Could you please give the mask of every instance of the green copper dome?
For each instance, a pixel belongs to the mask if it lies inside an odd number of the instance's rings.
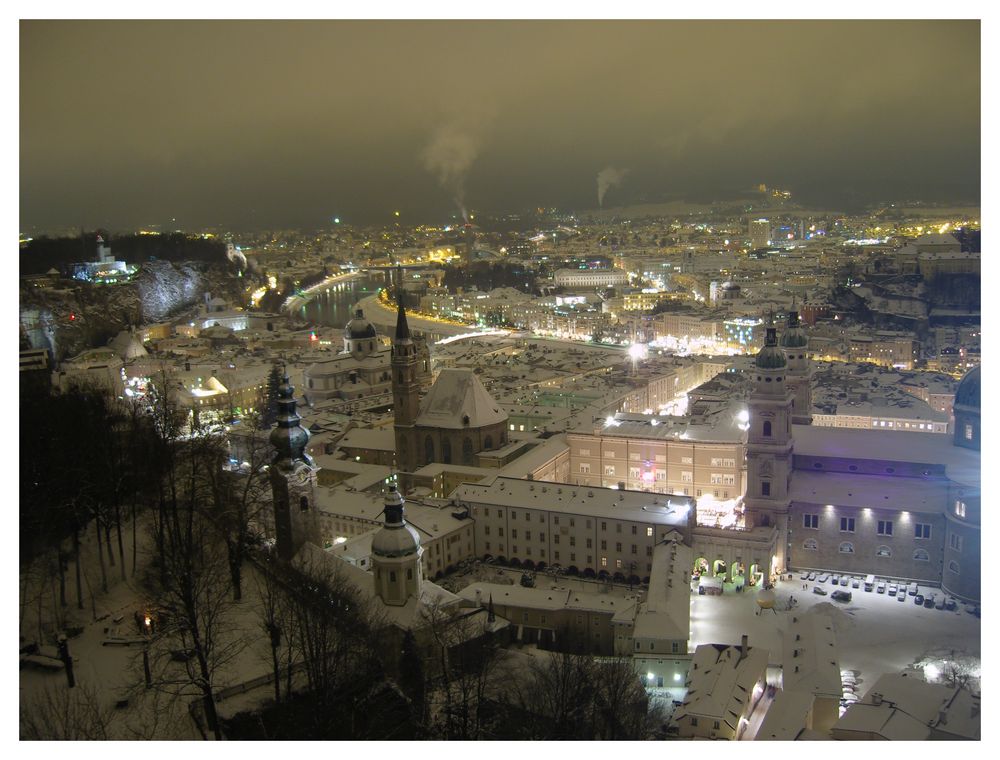
[[[757,355],[755,363],[757,368],[764,369],[781,369],[786,367],[786,360],[783,352],[777,346],[776,328],[768,327],[766,334],[765,345]]]
[[[801,348],[806,347],[808,343],[808,339],[800,324],[797,311],[790,311],[787,324],[787,328],[783,333],[781,338],[780,345],[785,348]]]

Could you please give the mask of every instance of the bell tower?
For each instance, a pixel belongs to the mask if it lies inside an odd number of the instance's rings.
[[[372,571],[375,577],[375,591],[385,604],[397,606],[405,605],[409,597],[419,597],[422,580],[422,570],[421,559],[423,551],[417,530],[406,522],[404,512],[404,499],[393,486],[386,494],[384,510],[385,519],[383,526],[372,538]]]
[[[782,335],[780,343],[787,365],[787,375],[785,381],[793,391],[792,424],[811,424],[812,418],[811,412],[812,404],[810,363],[808,356],[808,337],[800,322],[797,310],[791,310],[788,316],[787,328]]]
[[[417,459],[416,442],[414,434],[414,427],[419,411],[419,400],[420,384],[418,374],[419,358],[417,348],[410,334],[403,301],[402,280],[402,270],[399,266],[397,298],[398,307],[396,328],[392,343],[391,363],[396,453],[396,464],[399,471],[406,473],[413,473]]]
[[[787,382],[788,369],[784,352],[778,347],[775,327],[769,327],[766,332],[765,345],[757,355],[753,371],[754,383],[748,404],[750,417],[747,444],[747,492],[744,500],[750,527],[775,526],[779,529],[776,552],[776,568],[785,568],[788,512],[790,503],[789,490],[792,468],[792,449],[791,425],[793,394]]]
[[[278,406],[277,425],[271,432],[269,439],[276,451],[270,469],[277,550],[280,558],[287,561],[292,559],[305,542],[321,543],[315,504],[316,469],[305,448],[311,434],[300,425],[301,419],[297,413],[293,389],[286,374],[278,391]]]

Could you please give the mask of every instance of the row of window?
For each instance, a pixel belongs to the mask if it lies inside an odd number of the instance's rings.
[[[654,534],[654,528],[648,525],[645,529],[645,535],[651,538]],[[600,529],[603,533],[608,531],[608,521],[600,521]],[[560,519],[559,515],[552,515],[552,522],[554,526],[560,526]],[[639,527],[631,524],[631,535],[639,535]],[[531,522],[531,512],[524,512],[523,516],[524,522]],[[621,523],[615,523],[615,532],[619,534],[623,532]],[[510,510],[510,517],[511,521],[517,520],[517,514],[516,510]],[[589,531],[593,526],[592,520],[587,519],[585,525]],[[483,508],[483,517],[490,517],[490,512],[489,508]],[[575,517],[569,517],[569,527],[575,527]],[[497,507],[497,518],[503,518],[503,510]],[[538,522],[544,524],[544,515],[539,515]],[[516,529],[512,529],[512,537],[517,538]],[[530,540],[530,531],[526,531],[525,538]],[[485,533],[489,536],[489,526],[485,526]],[[540,533],[539,539],[544,540],[544,533]],[[503,535],[503,529],[499,527],[499,535]]]
[[[876,533],[880,536],[894,536],[893,520],[877,520]],[[931,539],[931,524],[915,523],[913,527],[915,539]],[[803,514],[803,528],[819,530],[819,514]],[[840,517],[840,532],[854,533],[856,526],[856,518],[850,517]]]
[[[638,570],[640,567],[631,561],[627,567],[622,559],[615,559],[615,567],[618,569],[625,569]],[[552,552],[552,558],[555,563],[561,561],[561,556],[559,551]],[[577,556],[575,552],[570,552],[568,561],[574,564],[577,560]],[[485,552],[493,552],[493,545],[489,542],[485,542]],[[586,566],[591,566],[593,563],[593,555],[586,555]],[[497,544],[496,551],[502,554],[505,550],[505,544]],[[512,545],[511,550],[514,557],[520,553],[517,545]],[[526,557],[532,557],[531,547],[524,547],[524,552]],[[608,567],[608,557],[601,557],[601,567]],[[546,556],[545,549],[540,550],[539,557],[544,560]],[[651,572],[651,563],[646,563],[646,572]],[[647,551],[647,556],[651,556],[651,549]]]
[[[892,556],[892,548],[886,545],[881,545],[876,548],[874,553],[876,557],[887,558]],[[930,561],[929,553],[923,549],[915,549],[911,558],[916,561]],[[855,554],[854,544],[851,542],[841,542],[838,548],[839,553],[846,554]],[[803,549],[810,550],[818,550],[818,541],[814,538],[808,538],[803,541],[802,545]]]

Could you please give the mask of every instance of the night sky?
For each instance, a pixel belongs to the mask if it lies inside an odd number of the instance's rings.
[[[398,209],[404,222],[441,221],[461,206],[486,213],[545,205],[580,211],[597,207],[597,174],[619,179],[606,190],[605,206],[682,197],[697,200],[733,197],[760,182],[792,190],[803,203],[843,206],[888,198],[978,202],[980,178],[980,29],[978,21],[654,22],[20,22],[20,217],[22,230],[68,226],[124,228],[152,224],[246,228],[322,226],[335,215],[356,223],[389,221]]]

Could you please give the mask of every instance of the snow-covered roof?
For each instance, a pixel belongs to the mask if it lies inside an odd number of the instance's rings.
[[[913,434],[902,436],[892,431],[824,427],[804,425],[792,425],[795,454],[810,456],[945,465],[947,477],[958,483],[978,488],[980,484],[980,452],[954,446],[950,436]]]
[[[422,403],[416,422],[417,426],[453,429],[478,428],[506,422],[507,415],[490,395],[473,372],[467,369],[447,368],[441,371]]]
[[[455,490],[452,497],[466,503],[529,509],[538,509],[550,512],[663,525],[683,530],[687,527],[690,512],[695,500],[686,496],[661,494],[596,487],[575,486],[499,476],[491,482],[464,483]]]
[[[783,635],[782,685],[785,690],[795,690],[826,698],[841,699],[842,685],[833,622],[828,616],[811,611],[806,613],[794,615],[790,624]]]
[[[426,611],[432,607],[447,607],[460,604],[460,597],[427,580],[422,581],[419,588],[419,596],[412,596],[401,606],[383,604],[375,591],[374,578],[371,572],[341,559],[334,554],[311,543],[305,543],[293,559],[293,564],[304,572],[333,572],[343,577],[367,601],[377,606],[387,622],[405,630],[417,630],[426,624]]]
[[[789,741],[801,738],[808,720],[809,714],[813,707],[815,698],[810,691],[789,690],[787,686],[778,693],[769,708],[754,738],[755,741]]]
[[[815,472],[797,469],[792,476],[789,498],[794,502],[822,505],[829,504],[845,507],[904,510],[923,513],[942,513],[948,502],[948,482],[944,480],[834,472]]]
[[[705,644],[696,647],[688,677],[688,690],[685,702],[675,714],[674,719],[678,721],[687,716],[704,716],[725,722],[731,730],[736,730],[739,719],[750,702],[755,684],[764,677],[768,663],[768,650],[757,647],[747,647],[745,657],[740,658],[740,645]]]

